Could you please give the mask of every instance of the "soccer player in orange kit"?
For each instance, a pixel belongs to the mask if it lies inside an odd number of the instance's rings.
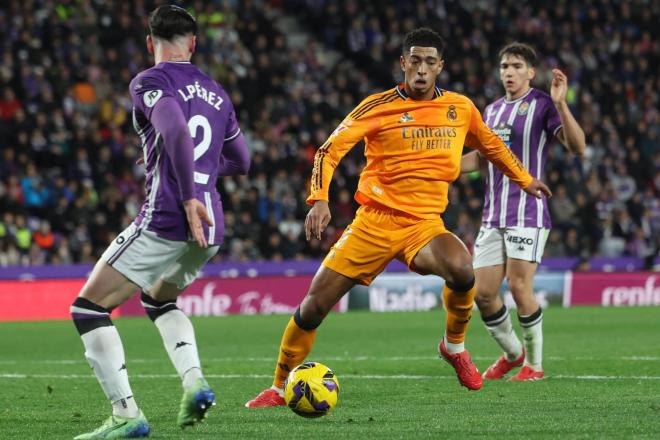
[[[447,313],[445,333],[439,345],[440,355],[453,366],[462,385],[472,390],[481,389],[482,378],[464,347],[464,341],[472,311],[475,291],[471,256],[462,242],[445,228],[440,215],[447,206],[448,185],[458,177],[464,144],[476,149],[526,192],[535,197],[552,194],[545,185],[531,176],[498,136],[485,125],[477,108],[466,96],[440,89],[434,84],[444,65],[442,57],[444,46],[443,38],[431,29],[419,28],[405,36],[400,64],[405,74],[404,83],[384,92],[369,96],[348,115],[316,153],[308,202],[313,205],[305,221],[306,238],[320,237],[331,218],[328,202],[328,191],[334,170],[341,159],[359,140],[364,139],[367,162],[361,174],[355,198],[361,205],[353,221],[329,252],[311,283],[310,289],[284,331],[272,386],[247,403],[246,407],[263,407],[284,405],[283,384],[289,372],[304,361],[314,343],[317,328],[335,304],[357,283],[367,285],[395,258],[405,262],[410,269],[420,274],[435,274],[446,280],[443,295]]]

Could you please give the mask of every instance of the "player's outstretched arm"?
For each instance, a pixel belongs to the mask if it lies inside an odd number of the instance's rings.
[[[328,205],[328,201],[322,200],[317,200],[307,215],[304,223],[306,239],[308,242],[313,236],[320,241],[322,232],[325,230],[331,219],[331,213]]]
[[[551,96],[554,104],[559,114],[562,125],[562,127],[557,134],[558,139],[568,150],[577,155],[583,155],[586,145],[585,134],[572,114],[566,100],[567,88],[567,77],[561,70],[557,69],[552,70],[553,79],[551,85]]]
[[[469,153],[462,156],[461,161],[461,173],[469,173],[474,171],[478,171],[480,168],[480,156],[477,151],[473,151]]]
[[[221,155],[218,174],[221,176],[228,176],[243,175],[248,173],[250,166],[250,158],[247,143],[242,133],[235,137],[235,138],[225,142]]]
[[[171,158],[173,163],[177,164],[174,170],[186,216],[193,237],[200,247],[208,247],[201,221],[213,226],[205,206],[195,198],[194,175],[194,144],[182,111],[175,99],[171,97],[163,97],[154,105],[150,120],[155,130],[162,135],[164,149]]]

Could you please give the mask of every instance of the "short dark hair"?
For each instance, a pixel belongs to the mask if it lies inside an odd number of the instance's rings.
[[[150,33],[154,36],[167,40],[171,40],[177,36],[183,36],[191,34],[196,36],[197,28],[197,23],[194,17],[184,9],[178,6],[172,5],[161,5],[149,14],[149,23]]]
[[[409,53],[411,47],[415,46],[426,47],[436,47],[438,54],[441,58],[444,52],[445,44],[444,39],[436,32],[428,28],[422,28],[414,29],[405,36],[402,49],[404,55]]]
[[[514,42],[507,45],[500,50],[499,55],[500,60],[504,55],[512,55],[517,56],[521,58],[531,67],[536,67],[538,63],[538,58],[536,52],[533,47],[527,44],[518,42]]]

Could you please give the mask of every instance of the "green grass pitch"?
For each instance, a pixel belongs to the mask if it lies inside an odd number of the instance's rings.
[[[136,399],[150,421],[153,438],[261,439],[328,439],[513,438],[538,439],[660,438],[660,308],[549,308],[544,316],[546,380],[530,383],[486,382],[483,389],[474,393],[460,387],[450,366],[437,358],[436,346],[444,321],[444,312],[384,313],[353,312],[329,316],[319,332],[316,345],[309,359],[324,363],[336,371],[342,388],[339,403],[332,415],[314,420],[300,418],[287,408],[246,409],[244,403],[270,384],[281,333],[289,316],[239,316],[194,319],[204,372],[220,398],[204,424],[183,432],[174,425],[181,393],[180,383],[161,344],[157,330],[147,318],[117,319],[116,323],[125,345],[128,369]],[[0,323],[0,439],[65,439],[96,428],[111,410],[83,357],[83,347],[72,324],[65,321],[29,323]],[[497,347],[489,338],[476,313],[468,335],[467,346],[482,372],[498,355]]]

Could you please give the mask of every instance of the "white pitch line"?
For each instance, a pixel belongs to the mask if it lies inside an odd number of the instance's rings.
[[[555,379],[566,379],[589,380],[660,380],[660,376],[612,376],[590,375],[579,375],[575,376],[569,375],[555,375],[553,376],[548,376],[548,378]]]
[[[387,357],[365,356],[322,356],[323,361],[355,362],[372,361],[392,361],[396,362],[405,361],[430,361],[437,360],[439,356],[397,356]],[[561,362],[568,361],[621,361],[644,362],[660,362],[660,357],[654,356],[633,356],[611,357],[593,357],[587,356],[567,357],[545,356],[544,360]],[[80,359],[42,360],[0,360],[0,365],[35,364],[60,365],[74,364],[86,364],[86,360]],[[202,359],[205,362],[275,362],[275,357],[225,357],[219,358]],[[135,364],[161,363],[166,358],[160,359],[132,359],[128,358],[128,363]],[[495,359],[494,357],[484,356],[473,356],[472,359],[479,361],[491,361]]]
[[[660,357],[648,356],[625,356],[620,359],[626,360],[639,361],[660,361]]]
[[[351,374],[341,374],[341,378],[354,379],[379,380],[415,380],[456,379],[455,375],[405,375],[399,374],[395,375]],[[660,380],[660,376],[616,376],[594,375],[553,375],[545,378],[552,380],[556,379],[567,380],[603,380],[607,381],[612,380],[647,380],[651,381]],[[95,377],[90,374],[34,374],[12,373],[0,373],[0,379],[63,379],[67,380],[86,379],[94,379]],[[273,375],[267,374],[207,374],[204,376],[208,378],[225,379],[271,379]],[[134,374],[130,375],[131,379],[172,379],[179,377],[174,374]]]

